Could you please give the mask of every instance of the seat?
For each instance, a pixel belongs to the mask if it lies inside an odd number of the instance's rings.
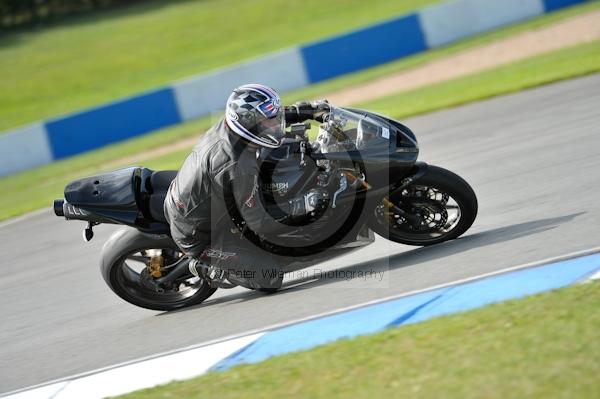
[[[150,214],[154,220],[158,222],[167,223],[167,220],[164,213],[164,202],[168,188],[177,175],[177,171],[168,170],[166,171],[159,171],[152,174],[150,178],[150,184],[152,191],[149,201],[149,206]]]
[[[171,183],[175,178],[178,172],[174,170],[167,170],[165,171],[158,171],[153,173],[150,178],[150,184],[152,188],[154,194],[165,193],[168,189]]]

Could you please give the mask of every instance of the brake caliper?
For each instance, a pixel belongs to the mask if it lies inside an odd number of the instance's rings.
[[[162,277],[162,269],[164,265],[164,258],[162,255],[162,251],[159,250],[151,254],[150,260],[147,267],[150,274],[153,278],[158,278]]]

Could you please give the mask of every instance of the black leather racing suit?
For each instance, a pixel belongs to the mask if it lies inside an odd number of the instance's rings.
[[[248,227],[258,234],[272,233],[286,226],[278,221],[289,215],[300,215],[309,208],[303,196],[278,206],[275,210],[266,210],[260,188],[261,184],[256,149],[231,131],[222,119],[206,133],[202,137],[182,166],[177,176],[170,186],[164,205],[174,241],[188,255],[230,272],[230,280],[249,287],[279,287],[282,278],[272,278],[272,273],[265,277],[264,270],[279,270],[272,255],[242,238],[236,225],[232,221],[236,208]]]

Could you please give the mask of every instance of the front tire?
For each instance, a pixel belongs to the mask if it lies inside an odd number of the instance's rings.
[[[478,207],[477,198],[472,188],[464,179],[450,171],[439,167],[429,165],[426,174],[412,182],[408,186],[389,193],[386,197],[391,202],[386,202],[382,196],[368,224],[376,233],[389,240],[406,245],[423,246],[431,245],[457,238],[469,229],[476,218]],[[389,208],[389,203],[394,204],[393,208]]]
[[[160,311],[168,311],[199,304],[212,295],[216,290],[205,281],[198,278],[188,278],[170,290],[157,291],[153,285],[147,267],[151,254],[160,254],[166,267],[168,262],[174,262],[181,259],[182,255],[179,249],[172,239],[166,235],[156,235],[146,234],[131,228],[123,228],[113,234],[105,244],[101,254],[101,273],[106,283],[113,292],[126,301],[134,305],[148,309]]]

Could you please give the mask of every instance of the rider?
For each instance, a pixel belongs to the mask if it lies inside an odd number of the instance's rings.
[[[283,204],[266,204],[260,189],[262,185],[258,152],[263,148],[274,149],[281,145],[286,124],[318,118],[323,111],[322,107],[307,103],[298,103],[291,107],[282,107],[279,95],[271,88],[258,84],[246,84],[235,89],[227,100],[225,116],[204,134],[184,163],[169,189],[165,202],[165,213],[169,222],[173,239],[184,253],[193,259],[190,269],[195,275],[210,276],[217,285],[227,280],[251,288],[280,288],[283,273],[260,273],[265,269],[273,270],[273,257],[240,239],[239,229],[242,225],[259,235],[275,232],[284,229],[287,222],[324,209],[326,205],[327,193],[321,189],[314,189],[302,194]]]

